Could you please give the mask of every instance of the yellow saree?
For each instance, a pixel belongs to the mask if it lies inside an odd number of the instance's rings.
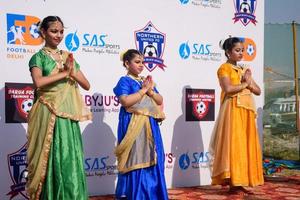
[[[209,150],[212,157],[212,185],[229,183],[234,186],[254,186],[263,184],[262,155],[260,147],[258,134],[256,126],[256,110],[253,97],[251,93],[248,89],[244,89],[244,90],[234,95],[228,96],[222,90],[221,97],[221,105],[212,135]],[[240,84],[243,69],[235,67],[230,64],[226,63],[219,68],[218,73],[218,78],[226,76],[230,78],[231,84],[236,85]]]

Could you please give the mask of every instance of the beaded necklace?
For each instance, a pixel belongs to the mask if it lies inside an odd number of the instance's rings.
[[[131,78],[135,81],[141,86],[143,82],[143,77],[141,76],[136,77],[130,74],[127,74],[127,76]]]
[[[63,71],[64,69],[64,65],[62,53],[64,53],[61,50],[57,49],[54,50],[48,47],[43,47],[42,49],[54,62],[55,60],[56,65],[59,70],[59,71]],[[56,55],[57,54],[59,55],[59,59],[56,59],[52,56],[55,55]]]

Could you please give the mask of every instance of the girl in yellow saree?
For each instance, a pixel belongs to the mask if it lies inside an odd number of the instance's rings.
[[[45,46],[30,59],[29,65],[33,82],[36,88],[36,93],[35,102],[30,112],[28,122],[28,145],[27,149],[28,175],[28,180],[26,186],[28,195],[30,199],[54,199],[67,200],[72,199],[83,200],[87,200],[87,192],[84,168],[83,167],[83,149],[80,129],[78,121],[91,119],[91,114],[85,107],[80,94],[78,85],[87,90],[90,88],[89,82],[81,71],[78,63],[73,59],[72,55],[56,48],[62,40],[64,28],[63,23],[58,16],[48,16],[41,22],[40,29],[40,33],[45,41]]]
[[[244,48],[240,39],[233,37],[224,41],[223,48],[228,59],[227,62],[221,65],[217,72],[220,85],[222,90],[221,95],[221,105],[218,117],[216,121],[210,145],[210,153],[212,156],[212,184],[230,184],[230,192],[237,192],[241,194],[249,192],[242,186],[255,186],[264,184],[262,165],[262,158],[255,118],[256,118],[256,110],[252,93],[256,95],[260,95],[261,91],[259,87],[253,79],[250,69],[245,69],[237,65],[237,62],[242,60]]]

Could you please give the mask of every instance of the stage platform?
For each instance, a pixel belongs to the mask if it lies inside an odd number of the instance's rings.
[[[259,186],[252,188],[246,188],[248,192],[238,193],[230,193],[227,186],[203,186],[183,188],[176,188],[168,190],[169,198],[171,200],[238,200],[242,199],[251,200],[300,200],[300,170],[285,170],[281,172],[273,174],[269,176],[265,176],[265,185]],[[90,197],[90,200],[111,200],[115,199],[113,195],[102,196]]]

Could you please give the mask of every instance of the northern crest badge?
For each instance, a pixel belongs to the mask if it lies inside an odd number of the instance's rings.
[[[233,19],[235,24],[237,21],[241,21],[244,26],[248,25],[251,21],[255,26],[257,22],[256,20],[256,16],[254,14],[256,9],[257,1],[258,0],[234,0],[234,4],[236,12],[234,17]]]
[[[29,199],[28,198],[25,192],[25,188],[27,175],[27,166],[26,157],[27,147],[26,149],[27,144],[26,142],[26,144],[22,146],[19,150],[13,153],[7,155],[8,168],[9,170],[10,176],[14,184],[10,186],[11,191],[6,194],[10,196],[10,199],[12,199],[19,194],[20,194],[27,199]]]
[[[137,50],[144,54],[144,62],[146,67],[150,72],[154,70],[157,67],[161,68],[163,71],[166,66],[164,65],[164,61],[162,58],[165,46],[166,39],[166,35],[155,28],[151,21],[149,21],[145,27],[141,29],[134,32],[136,45]]]

